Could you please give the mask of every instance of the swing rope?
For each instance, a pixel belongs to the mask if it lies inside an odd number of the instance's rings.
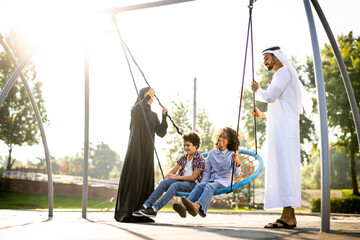
[[[234,183],[234,174],[235,162],[232,166],[232,170],[231,185],[227,187],[222,188],[215,191],[214,195],[226,194],[230,193],[234,190],[244,186],[254,180],[261,172],[263,168],[263,161],[261,157],[257,153],[257,147],[256,124],[256,116],[254,116],[254,120],[255,142],[255,146],[256,152],[254,152],[242,149],[238,149],[240,164],[240,176],[236,177]],[[244,64],[242,80],[241,93],[239,107],[238,119],[237,128],[237,134],[239,134],[239,130],[241,115],[241,108],[242,104],[243,90],[245,75],[247,55],[249,41],[249,37],[251,37],[251,44],[252,66],[252,81],[254,81],[254,68],[253,45],[253,38],[252,19],[252,15],[253,3],[257,0],[250,0],[249,9],[249,18],[246,43]],[[176,195],[180,197],[189,195],[189,193],[183,192],[177,192]],[[253,96],[254,112],[255,110],[255,95],[253,92]],[[209,153],[203,153],[203,157],[208,157]]]
[[[151,141],[154,148],[154,150],[158,163],[163,179],[165,179],[161,164],[159,159],[157,151],[155,146],[154,139],[153,139],[149,125],[142,102],[139,102],[142,110],[143,116],[145,120],[147,129],[150,136]],[[132,79],[134,86],[139,100],[140,98],[141,100],[139,93],[135,80],[130,63],[128,58],[128,54],[127,54],[124,42],[122,40],[122,46],[124,53],[128,66]],[[117,32],[121,39],[120,31],[117,25],[115,15],[113,15],[113,20],[116,27]]]
[[[253,46],[253,34],[252,21],[252,17],[253,3],[257,0],[250,0],[250,2],[248,6],[249,10],[249,17],[247,33],[244,62],[243,71],[242,81],[240,99],[238,115],[237,130],[236,129],[237,136],[239,133],[239,129],[241,117],[241,110],[242,104],[243,92],[245,76],[247,59],[248,46],[249,40],[249,35],[251,38],[251,46],[252,66],[252,78],[254,82],[254,67]],[[256,125],[256,116],[254,116],[254,122],[255,142],[255,148],[256,152],[255,152],[257,155],[257,146]],[[232,190],[234,174],[235,162],[233,162],[232,172],[231,183],[231,192]],[[253,93],[253,98],[254,112],[255,110],[255,93]]]
[[[240,176],[235,178],[235,182],[233,185],[234,179],[234,175],[235,161],[233,164],[232,172],[231,183],[230,187],[223,188],[216,191],[215,195],[232,192],[233,190],[245,185],[255,179],[262,170],[263,162],[261,158],[257,153],[257,145],[256,122],[256,116],[254,116],[254,128],[255,148],[255,152],[244,150],[239,150],[240,153],[247,156],[241,158],[240,162],[241,170]],[[248,6],[249,8],[249,18],[245,51],[245,52],[242,81],[238,116],[237,129],[237,136],[239,133],[239,129],[241,117],[241,112],[243,93],[246,66],[247,60],[247,56],[249,41],[249,37],[251,37],[251,44],[252,66],[252,80],[254,83],[254,68],[253,39],[252,16],[253,4],[257,0],[249,0],[250,2]],[[113,22],[116,28],[117,32],[122,44],[122,46],[136,91],[139,99],[139,93],[135,81],[128,57],[127,51],[141,74],[146,84],[151,87],[146,78],[143,72],[137,63],[130,50],[121,36],[119,28],[117,23],[115,13],[113,16]],[[148,131],[149,131],[154,149],[163,178],[164,180],[164,175],[156,149],[154,144],[154,140],[151,135],[150,127],[146,118],[144,109],[142,105],[141,105],[146,122]],[[170,116],[166,114],[179,134],[182,135],[182,134]],[[255,112],[255,93],[253,93],[253,106]],[[158,102],[160,106],[164,108],[160,101],[156,95],[154,95]],[[184,193],[179,192],[177,196],[183,196]],[[249,160],[249,157],[253,157],[254,159]],[[205,157],[208,155],[204,154],[202,155]]]
[[[136,61],[127,45],[123,39],[120,33],[120,31],[117,22],[116,15],[114,14],[112,19],[116,29],[119,37],[122,43],[123,48],[125,47],[127,50],[133,62],[138,69],[141,74],[142,75],[145,82],[148,86],[149,87],[151,87],[145,76],[145,75],[141,69]],[[171,117],[168,113],[166,113],[166,117],[168,117],[171,122],[179,135],[182,135],[182,133],[179,128],[175,123]],[[157,96],[155,94],[154,96],[158,102],[161,107],[164,108],[164,107]]]

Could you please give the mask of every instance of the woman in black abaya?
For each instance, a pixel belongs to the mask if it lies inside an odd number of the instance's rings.
[[[152,88],[142,88],[139,94],[139,97],[131,111],[130,133],[127,152],[125,158],[119,184],[115,213],[115,220],[122,222],[150,222],[154,220],[146,217],[138,217],[132,216],[133,212],[141,207],[143,202],[150,196],[154,189],[154,141],[155,133],[162,138],[166,135],[168,126],[166,120],[167,109],[163,107],[162,114],[162,121],[160,122],[156,114],[151,110],[151,106],[155,92]]]

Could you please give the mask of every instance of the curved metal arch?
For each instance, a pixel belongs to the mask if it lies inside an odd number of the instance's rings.
[[[319,108],[320,126],[320,147],[321,169],[321,200],[321,232],[328,232],[330,229],[330,178],[329,153],[328,128],[326,99],[324,81],[323,70],[320,52],[315,25],[310,5],[309,0],[304,0],[304,4],[308,20],[309,25],[309,29],[311,37],[314,61],[315,76],[317,92],[318,104]]]
[[[53,216],[53,189],[52,170],[49,151],[46,137],[40,113],[32,92],[24,75],[22,72],[23,69],[26,65],[31,59],[31,57],[35,54],[36,48],[22,61],[20,65],[17,62],[13,53],[4,40],[2,35],[0,33],[0,44],[2,45],[14,66],[17,68],[5,86],[3,91],[1,92],[0,99],[0,108],[7,95],[11,89],[19,75],[23,83],[34,110],[41,134],[43,144],[45,153],[46,162],[48,178],[48,200],[49,212],[48,216],[51,217]]]
[[[321,164],[322,194],[321,215],[322,219],[321,226],[321,232],[330,232],[330,177],[329,154],[327,124],[327,118],[326,99],[321,60],[315,25],[310,5],[309,0],[304,0],[304,4],[308,20],[312,43],[314,60],[315,75],[318,97],[320,117],[321,135]],[[359,112],[354,94],[344,61],[342,57],[338,46],[330,27],[322,10],[317,0],[311,0],[330,42],[336,58],[346,91],[350,105],[356,130],[358,143],[360,148],[360,121]]]

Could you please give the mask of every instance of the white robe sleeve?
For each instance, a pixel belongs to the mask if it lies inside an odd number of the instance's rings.
[[[269,87],[265,90],[259,88],[257,92],[263,100],[264,101],[268,103],[271,103],[277,100],[289,82],[291,81],[291,74],[287,68],[281,67],[277,72],[274,76],[274,77]]]

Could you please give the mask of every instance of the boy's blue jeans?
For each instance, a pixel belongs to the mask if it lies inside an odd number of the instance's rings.
[[[182,181],[169,178],[161,181],[159,185],[157,187],[143,204],[147,207],[153,206],[157,211],[159,210],[169,202],[173,196],[175,196],[177,192],[191,192],[191,190],[195,187],[196,183],[194,182],[186,181]],[[165,192],[166,192],[162,197],[160,196]],[[158,199],[160,200],[156,202],[157,198]]]
[[[217,190],[224,187],[223,185],[217,182],[204,182],[196,185],[197,186],[193,189],[188,197],[189,200],[194,203],[198,202],[201,206],[201,207],[199,211],[199,215],[202,217],[206,217],[206,213],[214,193]]]

